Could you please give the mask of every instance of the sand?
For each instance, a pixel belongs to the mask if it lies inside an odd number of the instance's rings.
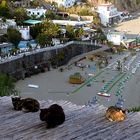
[[[86,68],[83,70],[73,65],[70,70],[66,69],[62,72],[61,72],[57,69],[51,69],[51,71],[33,76],[30,78],[26,78],[25,80],[21,80],[16,83],[16,88],[21,92],[21,96],[26,97],[32,97],[34,98],[48,100],[46,99],[59,100],[67,100],[80,105],[87,104],[87,102],[96,96],[98,100],[99,103],[104,105],[107,106],[113,105],[117,102],[118,98],[122,95],[124,99],[125,99],[124,106],[125,107],[130,107],[139,105],[140,101],[140,97],[139,92],[140,87],[139,74],[140,76],[139,67],[135,74],[131,74],[131,70],[140,59],[140,55],[138,51],[137,54],[137,58],[132,62],[130,70],[125,72],[125,78],[127,75],[131,75],[130,79],[126,82],[123,90],[121,94],[121,95],[117,96],[116,97],[116,93],[119,87],[118,85],[121,81],[123,78],[118,81],[108,93],[112,95],[108,98],[99,96],[97,94],[105,85],[108,82],[116,76],[117,77],[121,76],[121,74],[123,74],[118,71],[113,69],[114,65],[115,65],[114,62],[119,58],[121,58],[125,56],[129,52],[126,52],[120,55],[116,54],[111,56],[114,58],[109,60],[110,64],[113,64],[110,69],[105,68],[103,69],[98,69],[97,66],[95,70],[95,63],[85,59],[80,62],[86,65],[90,65],[92,67],[90,68]],[[92,82],[90,88],[86,85],[85,85],[77,91],[73,93],[76,89],[80,87],[82,85],[77,85],[69,84],[68,80],[70,75],[75,73],[76,72],[80,72],[83,76],[85,78],[92,78],[87,75],[89,73],[94,73],[95,76],[98,75],[94,81]],[[34,84],[39,86],[39,88],[32,88],[28,87],[28,84]],[[133,58],[130,54],[125,64],[126,66],[130,60]],[[104,84],[103,80],[105,80]]]
[[[92,82],[91,87],[86,86],[86,85],[81,88],[76,92],[72,94],[71,93],[81,85],[73,85],[68,83],[68,79],[70,75],[70,74],[74,74],[76,72],[80,72],[85,78],[89,78],[88,77],[87,73],[93,73],[96,75],[102,71],[102,70],[97,69],[99,68],[94,69],[95,63],[87,60],[83,60],[83,62],[80,62],[86,65],[90,64],[93,69],[91,69],[85,68],[83,72],[80,68],[73,66],[72,65],[72,69],[68,70],[67,69],[63,72],[59,72],[58,69],[53,69],[52,68],[50,72],[43,73],[33,76],[30,78],[26,78],[25,80],[21,80],[16,83],[16,88],[21,92],[21,96],[26,97],[35,97],[33,98],[48,100],[46,99],[59,100],[67,100],[80,105],[87,104],[88,100],[90,100],[94,97],[97,96],[98,102],[106,106],[114,105],[116,103],[119,96],[116,96],[116,93],[119,88],[119,86],[118,86],[122,79],[119,80],[113,87],[109,92],[109,94],[112,94],[110,98],[101,97],[96,94],[104,87],[104,85],[118,74],[118,77],[120,72],[113,70],[113,66],[109,69],[104,69],[102,73],[98,76],[94,82]],[[136,66],[136,62],[137,64],[140,59],[140,55],[138,51],[137,53],[137,57],[133,62],[130,67],[130,71],[126,71],[126,73],[125,77],[130,75],[130,79],[126,82],[123,90],[121,94],[125,100],[124,105],[127,108],[136,106],[140,105],[140,93],[139,95],[140,87],[140,68],[138,68],[135,74],[132,74],[132,68]],[[132,20],[120,23],[117,27],[114,28],[117,30],[124,31],[131,37],[136,37],[139,33],[140,35],[140,18],[138,14],[137,13],[138,17]],[[112,55],[113,59],[109,61],[112,63],[116,60],[116,58],[122,57],[128,53],[129,52],[127,52],[120,55]],[[39,88],[30,88],[29,89],[28,84],[34,84],[39,85]],[[125,64],[126,65],[128,64],[132,57],[130,54]],[[105,79],[105,83],[101,82]]]
[[[126,33],[128,36],[128,37],[132,38],[130,37],[137,37],[135,36],[140,35],[140,26],[139,28],[140,22],[140,12],[136,13],[133,13],[133,16],[135,16],[135,18],[131,20],[122,22],[120,23],[115,27],[113,28],[115,29],[122,32],[122,31]]]

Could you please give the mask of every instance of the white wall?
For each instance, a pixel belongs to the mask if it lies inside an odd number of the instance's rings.
[[[63,6],[67,8],[73,6],[75,4],[76,0],[54,0],[58,5],[59,6]]]
[[[126,36],[122,33],[118,34],[120,33],[108,33],[107,36],[107,40],[113,42],[114,45],[120,45],[123,40],[126,40]]]
[[[109,18],[113,17],[118,16],[120,12],[117,11],[117,8],[114,7],[114,5],[108,5],[108,7],[106,3],[106,6],[100,5],[102,6],[98,6],[98,12],[101,19],[101,23],[105,26],[107,26],[109,22]]]
[[[28,27],[18,27],[19,32],[20,32],[23,39],[25,40],[29,40],[30,38],[30,28]]]
[[[99,16],[101,20],[101,24],[105,26],[107,26],[107,25],[109,22],[109,18],[107,18],[104,14],[100,13]]]
[[[27,15],[30,16],[34,15],[38,18],[42,16],[42,15],[45,16],[46,10],[46,9],[41,8],[37,8],[35,9],[26,9],[27,11]]]

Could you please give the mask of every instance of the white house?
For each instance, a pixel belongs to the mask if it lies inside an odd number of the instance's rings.
[[[114,45],[120,45],[120,44],[125,42],[127,39],[126,35],[122,32],[109,32],[107,35],[107,40],[113,42]]]
[[[105,26],[111,25],[119,22],[120,18],[120,16],[121,12],[117,11],[117,10],[116,6],[115,8],[113,4],[102,4],[98,6],[98,12],[101,19],[101,23]]]
[[[56,24],[64,26],[68,25],[75,26],[84,26],[88,25],[92,23],[92,21],[78,21],[64,20],[52,20],[53,23]]]
[[[52,3],[52,1],[57,3],[59,7],[60,6],[64,6],[66,8],[71,7],[75,4],[76,0],[51,0]]]
[[[17,28],[21,34],[22,38],[25,40],[29,40],[30,38],[30,27],[29,26],[25,27],[21,26],[18,26]]]
[[[45,16],[46,10],[47,9],[39,8],[33,8],[31,9],[26,9],[28,17],[29,16],[36,16],[38,18],[42,16]]]

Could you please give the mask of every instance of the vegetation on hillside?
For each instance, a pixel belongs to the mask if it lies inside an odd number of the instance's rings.
[[[136,107],[133,107],[128,109],[128,112],[139,112],[140,110],[140,106]]]
[[[3,17],[9,18],[10,16],[10,9],[9,8],[6,0],[2,0],[0,3],[0,16]]]
[[[0,74],[0,96],[4,96],[8,95],[17,94],[17,91],[15,89],[15,83],[14,85],[15,81],[14,78],[6,74]]]
[[[7,33],[8,40],[14,44],[16,46],[18,46],[19,43],[21,39],[22,39],[21,34],[18,30],[12,28],[8,28]]]

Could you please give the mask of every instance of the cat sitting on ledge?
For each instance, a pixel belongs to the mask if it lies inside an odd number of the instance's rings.
[[[40,120],[42,121],[46,121],[47,125],[47,128],[53,128],[57,126],[58,125],[62,124],[65,120],[65,115],[62,107],[56,104],[51,105],[49,108],[41,109],[39,110],[41,110],[40,115]]]
[[[126,119],[126,110],[124,110],[115,106],[111,106],[106,110],[106,114],[105,114],[107,119],[110,121],[122,121]]]
[[[13,107],[14,105],[14,109],[19,111],[20,110],[24,111],[25,112],[35,112],[39,111],[40,107],[40,106],[39,102],[35,99],[31,98],[22,98],[18,96],[13,96],[12,98],[11,96]]]

